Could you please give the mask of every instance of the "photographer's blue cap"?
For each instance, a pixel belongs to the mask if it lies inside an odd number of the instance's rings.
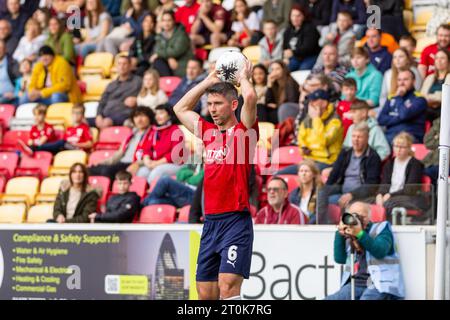
[[[328,92],[322,89],[318,89],[308,95],[306,97],[308,101],[312,101],[320,99],[325,100],[329,100],[329,96]]]

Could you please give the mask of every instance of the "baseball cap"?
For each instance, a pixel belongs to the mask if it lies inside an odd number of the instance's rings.
[[[350,109],[351,110],[357,110],[366,109],[370,109],[370,107],[367,103],[366,101],[361,100],[357,100],[351,104]]]
[[[308,95],[306,97],[308,101],[312,101],[320,99],[325,100],[329,100],[329,93],[326,91],[322,89],[318,89]]]

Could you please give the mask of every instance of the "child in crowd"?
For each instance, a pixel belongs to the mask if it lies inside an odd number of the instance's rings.
[[[137,98],[137,106],[143,106],[151,108],[154,112],[157,106],[168,102],[168,98],[166,94],[160,88],[159,83],[160,77],[158,72],[154,69],[149,69],[151,70],[146,71],[143,78],[142,88]]]
[[[91,223],[131,223],[136,214],[138,214],[140,210],[140,197],[134,192],[130,192],[130,190],[132,175],[126,171],[119,171],[115,177],[118,190],[118,194],[111,196],[107,201],[105,213],[101,214],[95,213],[90,213],[89,218]]]
[[[19,139],[17,141],[22,152],[30,156],[37,150],[45,149],[45,144],[51,144],[55,142],[57,138],[53,126],[45,122],[45,119],[47,111],[47,107],[42,104],[38,104],[33,110],[34,120],[35,122],[30,131],[29,135],[29,139],[26,143]]]
[[[343,81],[342,86],[342,92],[343,100],[339,101],[337,105],[336,110],[342,121],[344,129],[344,137],[346,134],[348,129],[353,123],[351,112],[350,113],[351,105],[355,102],[356,98],[357,86],[356,81],[352,78],[348,78]]]
[[[15,88],[15,95],[17,98],[21,98],[27,92],[29,83],[31,78],[32,70],[32,63],[29,59],[25,59],[20,63],[19,70],[21,75],[22,76],[16,79]]]
[[[88,126],[84,118],[84,114],[85,110],[84,106],[80,104],[75,104],[72,109],[72,125],[66,129],[63,139],[56,140],[56,137],[51,139],[47,139],[40,143],[39,144],[33,143],[27,145],[23,144],[21,147],[26,154],[32,156],[35,151],[47,151],[55,154],[64,150],[72,150],[79,149],[89,151],[93,145],[93,140]],[[42,122],[45,118],[45,114],[43,115]],[[30,136],[31,138],[33,131],[33,127]],[[49,125],[52,128],[54,136],[54,128]]]

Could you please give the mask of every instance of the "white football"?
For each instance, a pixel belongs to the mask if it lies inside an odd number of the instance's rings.
[[[217,59],[215,68],[218,76],[221,80],[225,82],[229,82],[236,85],[237,81],[237,77],[238,75],[244,67],[247,59],[242,53],[235,51],[228,51],[223,54]]]

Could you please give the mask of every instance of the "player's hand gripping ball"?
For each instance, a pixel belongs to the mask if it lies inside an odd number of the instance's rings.
[[[234,85],[238,85],[238,80],[239,75],[244,67],[247,59],[242,53],[235,51],[229,51],[220,56],[216,62],[216,73],[218,77],[221,81],[228,82],[232,83]]]

